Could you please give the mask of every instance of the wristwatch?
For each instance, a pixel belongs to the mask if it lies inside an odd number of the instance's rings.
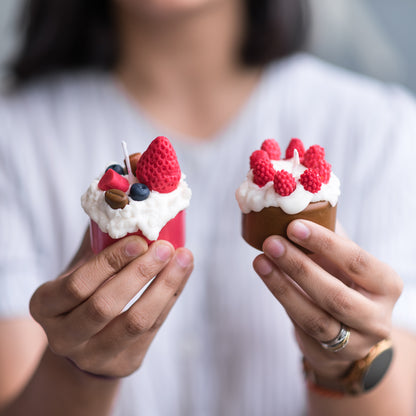
[[[343,377],[339,379],[331,379],[323,377],[315,372],[304,357],[303,364],[304,374],[310,388],[318,393],[330,396],[357,395],[367,392],[374,388],[382,379],[386,373],[391,363],[393,356],[393,347],[391,339],[385,339],[373,346],[369,352],[364,358],[354,362]]]

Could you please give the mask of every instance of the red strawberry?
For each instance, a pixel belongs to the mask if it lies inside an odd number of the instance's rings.
[[[275,171],[271,162],[269,159],[259,159],[255,164],[253,170],[253,182],[260,187],[263,187],[267,183],[273,180],[275,173]]]
[[[304,146],[301,140],[297,138],[292,138],[286,150],[285,159],[289,159],[293,158],[295,148],[298,152],[300,160],[304,156],[305,150]]]
[[[271,139],[266,139],[262,144],[260,149],[266,151],[269,156],[270,160],[279,160],[281,155],[281,151],[279,145],[275,139],[269,138]]]
[[[112,169],[108,169],[105,173],[100,180],[98,184],[98,188],[103,191],[106,191],[112,189],[118,189],[126,193],[129,188],[129,181],[124,177],[119,174]]]
[[[312,145],[305,153],[303,159],[303,165],[309,168],[312,167],[313,163],[315,163],[320,160],[323,160],[325,157],[325,152],[324,148],[318,145]]]
[[[149,189],[162,193],[169,193],[176,189],[181,177],[181,172],[175,151],[169,140],[165,137],[159,136],[152,141],[145,152],[141,156],[137,163],[136,176],[140,183],[146,184]]]
[[[261,159],[269,159],[269,157],[266,151],[262,150],[257,150],[253,152],[250,157],[250,168],[253,169],[255,165],[256,162]]]
[[[296,188],[296,180],[292,174],[284,170],[279,170],[281,171],[277,171],[274,177],[274,188],[277,193],[282,196],[287,196],[291,194]]]
[[[318,171],[313,169],[306,169],[300,177],[300,182],[306,190],[312,193],[316,193],[320,190],[322,185],[322,181]]]

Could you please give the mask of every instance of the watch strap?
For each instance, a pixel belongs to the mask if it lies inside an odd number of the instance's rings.
[[[309,389],[321,395],[332,397],[342,397],[345,395],[358,395],[368,391],[375,387],[382,379],[390,366],[393,354],[392,339],[385,339],[373,346],[364,358],[356,361],[349,367],[344,376],[338,379],[329,378],[322,376],[315,372],[305,358],[303,358],[303,368],[306,381]]]

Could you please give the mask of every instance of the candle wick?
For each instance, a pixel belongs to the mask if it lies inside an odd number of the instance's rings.
[[[121,141],[122,145],[123,151],[125,158],[126,168],[127,166],[128,177],[130,182],[134,182],[134,178],[135,178],[132,172],[131,167],[130,159],[129,154],[127,149],[127,145],[125,141]]]

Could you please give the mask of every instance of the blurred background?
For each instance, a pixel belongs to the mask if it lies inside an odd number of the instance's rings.
[[[416,0],[311,0],[313,25],[308,50],[314,54],[326,60],[361,73],[375,77],[384,81],[401,83],[416,92],[416,27],[414,23],[416,19]],[[23,0],[0,0],[0,84],[5,78],[5,69],[7,61],[11,57],[19,41],[19,28],[17,22],[17,13]]]

